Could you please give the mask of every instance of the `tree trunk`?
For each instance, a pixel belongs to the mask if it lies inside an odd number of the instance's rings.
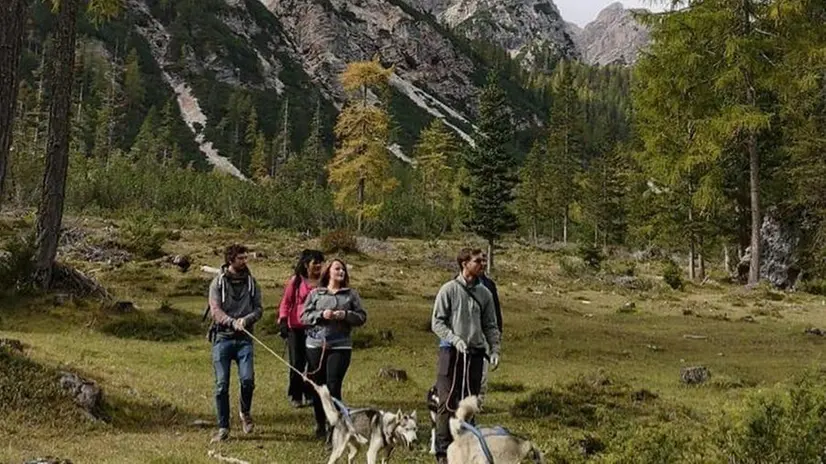
[[[691,236],[690,239],[688,259],[688,274],[691,281],[695,281],[695,241],[693,236]]]
[[[8,163],[8,157],[13,138],[14,118],[19,84],[19,67],[25,24],[28,0],[5,0],[0,8],[0,206],[2,208],[3,190]]]
[[[731,262],[729,248],[727,244],[724,244],[723,248],[724,256],[724,270],[726,274],[727,275],[731,275]]]
[[[494,260],[494,242],[493,238],[488,240],[487,259],[487,264],[486,272],[489,276],[493,268]]]
[[[568,239],[568,206],[566,205],[564,209],[563,220],[563,243],[567,245]]]
[[[357,226],[357,230],[360,234],[362,232],[363,220],[364,206],[365,184],[365,177],[360,177],[358,184],[357,198],[358,198]]]
[[[70,111],[74,65],[77,19],[79,0],[61,0],[59,9],[55,33],[56,40],[53,51],[49,84],[51,88],[51,96],[49,108],[49,121],[45,169],[42,187],[42,195],[37,214],[36,230],[35,279],[44,289],[51,285],[51,274],[55,259],[62,220],[65,191],[69,157]]]
[[[688,271],[689,279],[694,282],[695,278],[695,238],[693,232],[689,232],[689,242]],[[689,207],[688,212],[688,221],[690,226],[693,227],[693,211],[691,207]]]
[[[748,144],[750,173],[751,224],[751,255],[748,285],[753,285],[758,283],[760,278],[761,233],[761,225],[762,221],[760,209],[759,184],[759,154],[757,148],[756,136],[753,134],[749,136]]]

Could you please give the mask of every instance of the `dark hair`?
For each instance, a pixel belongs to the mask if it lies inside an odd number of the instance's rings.
[[[224,254],[225,260],[225,264],[228,265],[232,263],[238,255],[247,253],[248,249],[246,246],[238,244],[233,244],[226,247]]]
[[[457,264],[460,271],[462,270],[463,264],[470,260],[474,256],[479,255],[484,253],[482,249],[476,248],[464,248],[459,251],[457,258]]]
[[[300,285],[302,278],[308,278],[307,264],[314,262],[323,262],[325,258],[321,251],[310,249],[303,249],[294,270],[293,286],[296,290]]]
[[[332,266],[335,262],[339,262],[344,269],[345,275],[344,279],[342,283],[342,287],[349,287],[349,272],[347,268],[346,264],[343,260],[338,258],[334,258],[325,266],[321,274],[319,282],[319,287],[326,287],[329,285],[330,277],[330,270]]]

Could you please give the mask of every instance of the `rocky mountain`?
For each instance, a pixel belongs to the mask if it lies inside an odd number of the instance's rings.
[[[508,0],[502,6],[491,0],[479,2],[436,0],[187,0],[172,2],[160,0],[128,0],[126,13],[113,27],[131,27],[143,41],[138,47],[157,69],[163,81],[174,91],[181,112],[202,151],[213,165],[237,175],[241,174],[220,154],[231,152],[238,143],[237,123],[234,137],[227,134],[233,95],[240,89],[250,95],[267,136],[276,133],[285,103],[289,102],[289,122],[297,146],[303,138],[318,101],[327,111],[329,124],[346,99],[338,77],[348,62],[377,58],[386,66],[393,66],[391,105],[399,130],[395,154],[411,148],[420,130],[433,118],[442,118],[460,137],[471,143],[476,97],[492,65],[466,41],[425,11],[435,12],[472,37],[492,39],[517,54],[533,43],[558,46],[563,54],[575,53],[573,43],[563,30],[558,11],[549,0]],[[517,85],[505,83],[522,126],[530,126],[543,111]]]
[[[648,44],[649,36],[647,28],[636,20],[633,15],[634,10],[626,9],[621,3],[617,2],[610,5],[600,12],[597,18],[578,33],[575,28],[570,30],[584,61],[590,64],[605,65],[615,63],[632,64],[636,61],[638,52]]]
[[[549,54],[557,58],[579,58],[579,53],[553,0],[411,0],[419,9],[432,14],[442,22],[463,36],[471,40],[482,40],[501,47],[525,66],[530,67],[534,65],[538,55]]]

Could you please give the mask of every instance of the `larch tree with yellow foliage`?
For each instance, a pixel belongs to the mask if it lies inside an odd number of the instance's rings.
[[[370,102],[371,93],[378,94],[388,86],[392,68],[384,68],[376,58],[375,60],[350,63],[341,76],[343,87],[350,94],[350,99],[338,117],[334,131],[337,139],[338,147],[333,158],[328,165],[329,179],[335,190],[335,202],[337,207],[346,212],[356,214],[358,232],[362,230],[364,219],[376,216],[380,210],[385,195],[393,190],[398,183],[390,171],[390,154],[387,148],[390,132],[390,117],[385,109]]]

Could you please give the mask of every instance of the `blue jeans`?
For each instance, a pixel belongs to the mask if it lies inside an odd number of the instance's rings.
[[[240,383],[240,412],[246,415],[250,413],[254,386],[254,357],[252,341],[248,339],[225,339],[215,341],[212,348],[212,355],[215,374],[215,394],[218,424],[219,428],[229,428],[229,415],[230,411],[229,398],[229,387],[231,363],[234,359],[237,364]]]

